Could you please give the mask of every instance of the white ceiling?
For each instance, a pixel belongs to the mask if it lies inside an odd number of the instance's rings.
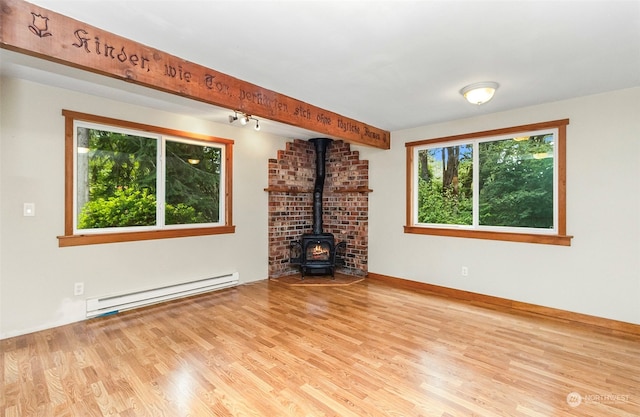
[[[516,1],[357,1],[137,0],[31,0],[35,4],[196,63],[385,130],[392,131],[625,88],[640,86],[640,1]],[[179,112],[192,113],[226,124],[229,111],[88,73],[2,51],[2,71],[33,80]],[[466,103],[458,92],[464,85],[481,81],[495,81],[501,84],[493,100],[479,107]],[[269,130],[290,137],[311,138],[314,133],[266,121]]]

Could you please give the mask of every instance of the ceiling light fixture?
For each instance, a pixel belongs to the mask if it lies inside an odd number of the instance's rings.
[[[480,105],[485,103],[489,101],[493,98],[495,92],[499,85],[495,82],[479,82],[467,86],[461,89],[460,92],[465,98],[469,103],[474,104]]]
[[[239,120],[240,124],[244,126],[245,125],[251,120],[255,120],[256,123],[254,127],[255,130],[258,131],[260,130],[259,120],[257,118],[253,117],[250,115],[242,112],[234,111],[234,115],[228,115],[229,123],[232,123],[238,120]]]

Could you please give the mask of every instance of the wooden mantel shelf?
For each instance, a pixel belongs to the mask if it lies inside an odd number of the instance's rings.
[[[285,193],[298,194],[313,193],[313,189],[303,189],[295,187],[288,187],[284,186],[282,187],[269,187],[264,189],[264,191],[278,193],[278,192]],[[357,187],[355,188],[340,188],[331,190],[327,190],[324,192],[333,193],[370,193],[374,191],[365,187]]]
[[[357,187],[355,188],[342,188],[331,190],[328,192],[339,193],[369,193],[373,192],[373,190],[365,187]]]

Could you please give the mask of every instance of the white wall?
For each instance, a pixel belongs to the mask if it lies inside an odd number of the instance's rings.
[[[370,186],[373,190],[370,197],[369,242],[369,272],[376,273],[622,321],[640,324],[640,87],[610,93],[580,98],[457,121],[392,132],[392,149],[387,152],[360,147],[361,158],[370,160]],[[404,234],[405,214],[405,142],[565,118],[571,119],[567,129],[567,233],[574,236],[570,247],[433,236]],[[461,277],[462,265],[469,267],[469,277]]]
[[[260,132],[170,114],[12,78],[3,78],[1,87],[0,126],[0,339],[84,319],[84,300],[88,297],[124,292],[237,271],[243,283],[267,278],[268,252],[267,193],[268,159],[275,157],[278,149],[283,149],[285,140]],[[235,234],[59,248],[56,237],[64,232],[64,120],[61,109],[66,109],[226,138],[235,140],[234,150],[233,207]],[[22,207],[25,202],[35,202],[36,217],[22,217]],[[73,296],[74,282],[85,282],[85,295]]]
[[[84,299],[238,270],[243,283],[267,278],[268,263],[267,197],[267,163],[287,140],[254,131],[156,111],[15,79],[3,79],[0,90],[0,339],[84,319]],[[370,160],[370,179],[369,272],[377,273],[628,322],[640,324],[640,88],[636,88],[392,133],[392,150],[386,151],[358,146],[361,158]],[[64,229],[64,120],[60,113],[62,108],[234,139],[234,218],[236,234],[60,248],[56,238]],[[405,210],[405,142],[564,118],[569,118],[567,174],[567,231],[575,237],[570,247],[404,234]],[[22,206],[26,202],[36,203],[36,217],[22,217]],[[85,282],[85,296],[73,297],[73,283]],[[460,277],[460,266],[469,267],[469,277]]]

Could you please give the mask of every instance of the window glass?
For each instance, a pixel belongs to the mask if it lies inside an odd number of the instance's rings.
[[[140,226],[153,226],[157,224],[156,204],[157,198],[156,194],[158,147],[158,139],[84,126],[78,126],[77,131],[77,161],[76,190],[77,230],[89,229],[118,228]]]
[[[543,133],[535,135],[488,141],[479,143],[479,224],[486,226],[497,226],[554,229],[554,133]]]
[[[434,144],[417,149],[417,178],[418,182],[417,205],[418,223],[430,225],[451,225],[496,228],[506,227],[511,228],[554,229],[554,130],[527,135],[504,138],[477,139],[468,143]]]
[[[418,223],[466,225],[471,225],[473,220],[472,167],[473,147],[469,144],[441,147],[436,146],[418,151]]]
[[[166,195],[165,216],[167,225],[185,224],[214,223],[220,222],[221,197],[221,176],[222,148],[169,140],[166,144],[166,176],[165,183]]]

